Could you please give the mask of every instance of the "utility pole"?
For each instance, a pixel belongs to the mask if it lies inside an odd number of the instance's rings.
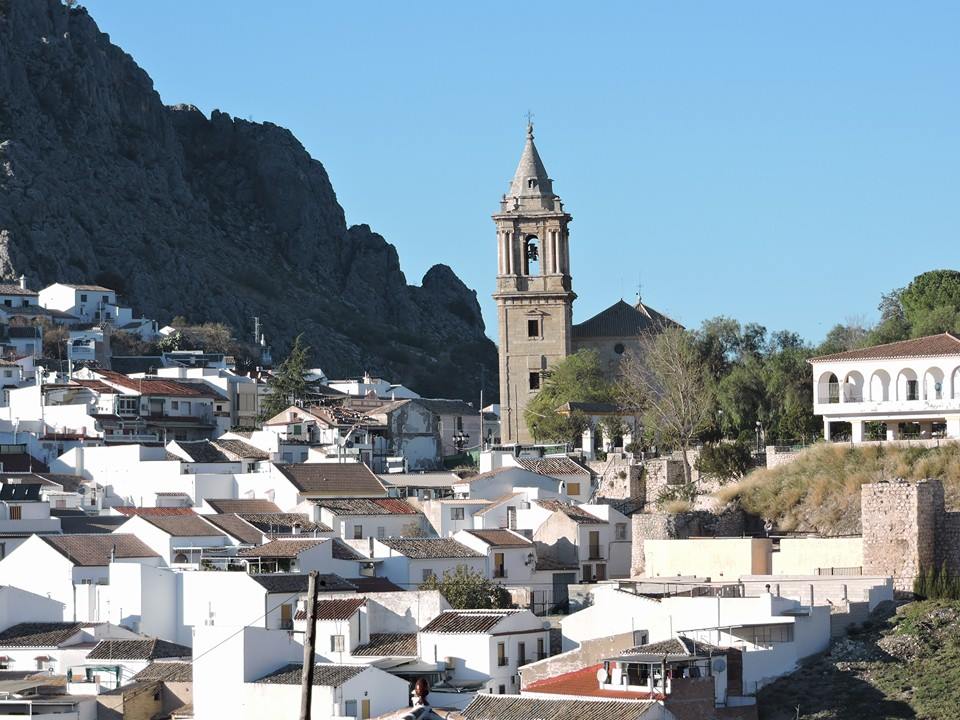
[[[314,661],[316,638],[316,611],[318,591],[317,587],[318,571],[311,571],[308,576],[308,587],[306,605],[306,624],[303,663],[301,683],[301,707],[299,720],[311,720],[311,711],[312,691],[315,665]]]

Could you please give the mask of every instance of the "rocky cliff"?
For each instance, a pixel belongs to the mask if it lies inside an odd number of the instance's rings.
[[[115,287],[136,310],[163,323],[180,314],[192,321],[222,321],[246,335],[253,315],[260,315],[280,357],[296,334],[303,332],[317,362],[331,375],[382,373],[430,395],[476,399],[483,367],[486,397],[493,399],[496,371],[496,349],[486,337],[477,297],[443,264],[429,269],[419,287],[406,284],[395,248],[364,224],[348,228],[327,174],[288,130],[269,123],[246,122],[215,111],[209,119],[192,106],[165,107],[146,72],[109,40],[83,8],[68,9],[57,0],[0,0],[0,275],[10,279],[24,273],[35,287],[56,281],[97,282]]]

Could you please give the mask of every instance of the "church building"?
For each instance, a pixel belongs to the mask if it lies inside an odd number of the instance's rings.
[[[501,200],[499,212],[492,216],[497,228],[498,268],[496,291],[493,296],[498,305],[501,436],[504,443],[532,443],[524,418],[524,410],[528,402],[539,390],[546,371],[558,361],[586,347],[597,351],[603,363],[614,373],[620,356],[626,351],[639,348],[642,335],[676,323],[640,302],[631,305],[621,300],[583,323],[573,324],[572,306],[577,296],[573,291],[569,249],[569,226],[572,218],[557,195],[534,143],[533,125],[528,123],[524,150],[508,191]]]

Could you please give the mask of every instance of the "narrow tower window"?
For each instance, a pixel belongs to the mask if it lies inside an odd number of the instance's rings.
[[[529,372],[529,390],[539,390],[540,386],[540,371]]]
[[[528,329],[528,338],[540,338],[540,321],[537,319],[528,319],[527,323]]]
[[[524,275],[533,276],[540,274],[539,251],[539,245],[537,236],[529,236],[524,243]]]

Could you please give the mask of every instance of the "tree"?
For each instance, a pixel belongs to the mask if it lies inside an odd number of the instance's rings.
[[[745,444],[740,442],[728,443],[713,443],[705,444],[701,450],[696,462],[696,466],[701,475],[713,478],[723,483],[739,479],[750,469],[752,460],[750,448]]]
[[[308,384],[306,378],[309,347],[303,344],[302,335],[298,335],[295,339],[288,356],[276,370],[268,382],[269,394],[264,398],[262,406],[262,415],[264,419],[272,417],[283,411],[289,406],[303,401],[307,394]]]
[[[948,331],[960,331],[960,271],[952,270],[934,270],[919,275],[904,289],[899,294],[900,303],[912,336],[917,337]]]
[[[494,584],[483,574],[461,565],[453,571],[446,571],[441,579],[434,575],[430,577],[418,587],[422,590],[438,590],[454,609],[499,609],[511,607],[511,598],[509,592],[500,584]]]
[[[582,350],[561,360],[546,373],[540,391],[527,405],[524,418],[531,433],[537,442],[573,442],[587,427],[590,421],[581,413],[575,412],[565,415],[557,411],[567,402],[586,402],[605,403],[614,401],[613,385],[601,366],[598,354],[591,350]]]
[[[691,484],[691,468],[686,454],[697,437],[712,425],[714,412],[714,391],[707,367],[701,357],[692,335],[681,328],[664,328],[660,333],[642,338],[640,354],[631,353],[622,360],[618,392],[622,408],[642,414],[647,431],[653,431],[661,444],[681,449],[686,483]]]

